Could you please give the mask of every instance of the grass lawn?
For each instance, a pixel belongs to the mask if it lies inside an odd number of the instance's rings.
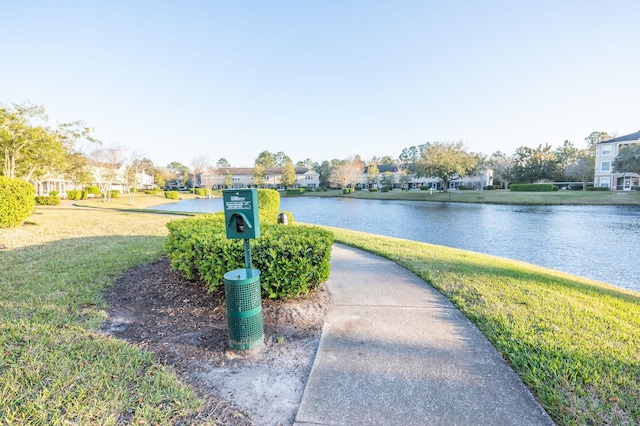
[[[422,191],[421,190],[380,192],[358,191],[344,196],[340,190],[330,190],[328,191],[306,192],[303,196],[330,197],[346,197],[364,199],[397,200],[418,200],[422,201],[478,203],[499,204],[550,205],[640,205],[640,191],[573,191],[569,190],[549,192],[513,192],[506,190],[490,190],[478,191],[474,190],[452,191],[450,193]]]
[[[7,424],[116,424],[124,421],[136,424],[170,424],[198,410],[202,402],[148,353],[121,340],[105,337],[96,330],[107,315],[102,293],[128,268],[155,260],[163,254],[168,216],[101,209],[80,209],[69,206],[39,207],[24,226],[0,230],[0,242],[8,248],[0,252],[0,417]],[[558,424],[640,424],[640,294],[627,291],[528,264],[434,245],[332,228],[336,241],[382,255],[414,272],[445,294],[475,323],[514,368]],[[106,204],[118,208],[114,200]]]
[[[56,208],[39,208],[26,225],[9,229],[0,229],[0,242],[9,248],[0,252],[0,417],[2,424],[116,424],[125,421],[135,424],[168,424],[198,409],[201,402],[150,354],[120,340],[107,337],[97,332],[99,325],[106,317],[106,306],[101,293],[129,268],[155,260],[163,253],[168,216],[125,213],[111,211]]]
[[[558,424],[565,425],[582,424],[601,425],[605,424],[628,425],[640,424],[640,294],[524,263],[450,248],[334,228],[326,228],[333,231],[338,242],[366,250],[387,258],[414,272],[446,295],[483,332],[519,375]]]

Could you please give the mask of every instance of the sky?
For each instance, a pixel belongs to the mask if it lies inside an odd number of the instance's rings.
[[[224,157],[235,167],[252,166],[260,151],[283,152],[294,161],[344,159],[358,155],[364,160],[388,155],[397,158],[404,148],[431,142],[463,142],[468,150],[488,155],[499,150],[511,155],[519,146],[560,145],[566,140],[585,148],[585,138],[594,130],[620,136],[640,130],[640,1],[632,0],[378,1],[374,0],[268,1],[22,0],[2,4],[2,36],[0,40],[0,104],[29,103],[44,106],[52,124],[82,119],[105,145],[126,147],[126,155],[145,156],[161,167],[175,160],[189,166],[197,157],[206,156],[212,165]]]

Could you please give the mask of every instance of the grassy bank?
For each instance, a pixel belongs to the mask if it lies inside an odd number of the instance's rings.
[[[336,241],[381,255],[411,270],[438,289],[457,305],[477,326],[508,361],[559,425],[580,424],[640,424],[640,294],[622,290],[577,277],[519,262],[443,247],[333,228],[329,228],[336,234]]]
[[[301,196],[330,197],[346,197],[362,199],[399,200],[446,202],[501,204],[544,205],[633,205],[640,206],[640,191],[566,191],[544,192],[513,192],[506,190],[489,190],[479,191],[471,190],[444,192],[433,192],[416,190],[408,191],[373,192],[365,191],[356,191],[352,194],[344,195],[338,190],[308,192]]]
[[[0,229],[0,242],[9,248],[0,252],[0,416],[3,424],[116,424],[123,421],[135,424],[168,424],[198,409],[201,402],[167,370],[155,361],[152,355],[122,341],[106,337],[96,331],[106,314],[102,293],[128,268],[155,260],[164,252],[167,216],[134,214],[97,210],[43,208],[30,217],[26,225],[10,229]]]
[[[0,242],[8,247],[0,253],[0,417],[6,424],[52,424],[56,423],[111,424],[125,422],[169,424],[197,410],[202,402],[147,353],[118,339],[106,338],[96,330],[107,314],[102,294],[127,268],[152,261],[163,254],[168,216],[93,209],[62,208],[40,208],[23,227],[0,230]],[[494,344],[559,424],[640,424],[640,295],[524,263],[432,245],[332,228],[338,241],[384,256],[415,272],[450,298]]]

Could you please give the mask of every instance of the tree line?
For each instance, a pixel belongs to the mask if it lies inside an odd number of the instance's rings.
[[[393,166],[403,186],[413,177],[437,177],[446,189],[452,179],[478,174],[487,169],[494,170],[494,184],[505,189],[511,183],[559,182],[564,181],[581,182],[585,188],[587,183],[593,181],[596,144],[612,138],[605,132],[595,131],[585,138],[585,145],[582,149],[566,139],[561,146],[554,148],[547,143],[536,147],[520,146],[511,155],[498,150],[489,156],[469,151],[462,142],[430,142],[402,149],[397,158],[388,155],[364,160],[358,155],[345,159],[335,159],[316,162],[309,159],[295,163],[283,152],[262,151],[255,160],[253,167],[254,183],[259,186],[268,185],[266,171],[273,168],[281,169],[281,182],[285,187],[296,184],[295,168],[303,167],[314,170],[320,175],[320,186],[343,188],[356,183],[365,171],[371,183],[392,184],[390,174],[379,173],[380,166]],[[153,174],[157,187],[164,187],[166,182],[178,182],[187,187],[197,186],[205,172],[224,174],[224,186],[232,186],[231,164],[223,157],[212,165],[206,155],[200,155],[191,161],[190,167],[175,161],[164,167],[156,167],[152,161],[139,154],[125,155],[126,148],[118,146],[106,146],[92,136],[90,129],[82,120],[50,126],[44,108],[24,103],[6,107],[0,105],[0,153],[3,157],[2,175],[38,183],[53,177],[64,176],[76,185],[90,183],[93,178],[89,173],[88,160],[104,165],[127,165],[127,176],[136,176],[142,171]],[[622,148],[613,165],[615,171],[640,173],[640,144],[632,144]],[[115,169],[102,167],[102,181],[108,184],[115,179]],[[78,147],[78,141],[88,141],[91,148],[86,155]],[[129,183],[135,187],[136,181]]]

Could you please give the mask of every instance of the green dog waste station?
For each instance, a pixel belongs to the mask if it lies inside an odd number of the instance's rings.
[[[262,344],[264,339],[264,332],[262,312],[260,277],[260,271],[252,268],[249,240],[260,237],[260,231],[258,211],[257,189],[223,190],[223,204],[225,216],[226,232],[227,239],[244,239],[245,268],[233,270],[225,273],[224,278],[229,340],[229,346],[236,350],[247,350],[255,348]]]

